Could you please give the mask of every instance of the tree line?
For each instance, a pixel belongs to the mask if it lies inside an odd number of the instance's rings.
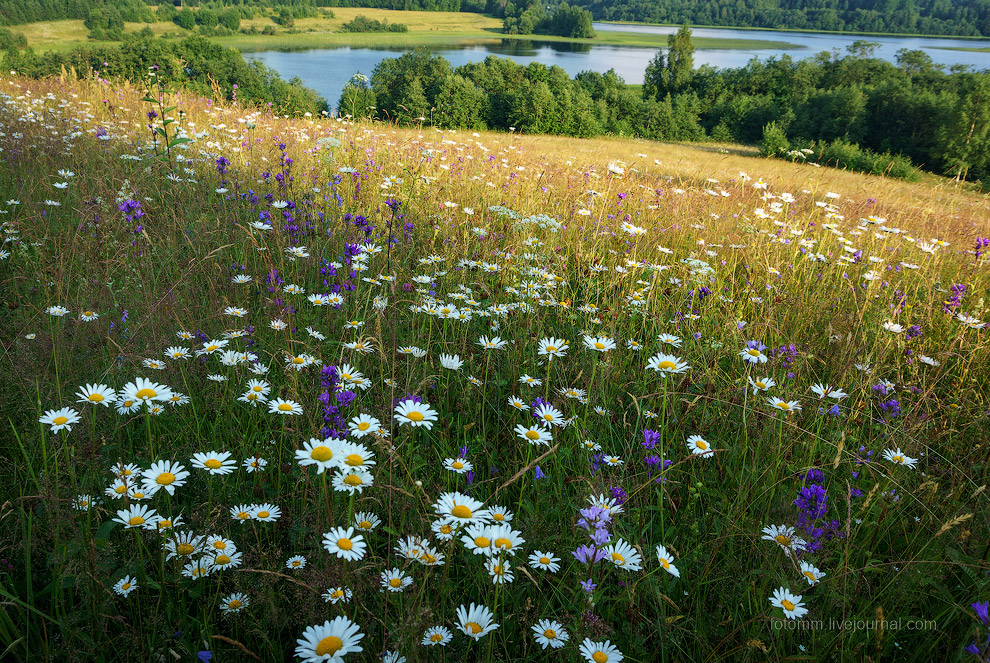
[[[201,36],[195,35],[178,40],[126,35],[121,45],[84,45],[65,52],[35,53],[32,49],[10,50],[3,53],[2,64],[4,70],[35,78],[58,76],[63,71],[73,70],[80,76],[94,74],[106,79],[126,79],[139,81],[145,77],[152,66],[157,66],[162,78],[206,97],[213,97],[217,89],[228,102],[235,99],[242,103],[266,108],[280,114],[322,113],[329,110],[326,100],[295,78],[285,81],[273,70],[257,62],[248,63],[238,51],[216,44]]]
[[[503,32],[507,34],[543,34],[574,38],[593,38],[595,34],[593,27],[593,19],[591,13],[584,9],[569,6],[566,2],[562,2],[555,8],[547,9],[541,0],[517,6],[510,2],[504,7]]]
[[[347,85],[338,102],[338,113],[408,124],[424,123],[449,128],[510,130],[587,137],[611,134],[667,141],[714,141],[759,144],[778,135],[776,154],[781,157],[807,150],[833,165],[909,176],[917,168],[952,176],[986,180],[990,174],[990,76],[957,68],[946,72],[921,51],[902,51],[895,64],[872,57],[873,44],[858,41],[844,56],[824,52],[811,59],[796,61],[787,56],[761,61],[755,58],[742,68],[718,69],[708,66],[694,69],[690,32],[686,27],[669,39],[669,46],[650,63],[641,91],[628,86],[616,73],[583,72],[572,78],[561,68],[534,63],[525,66],[492,56],[454,69],[444,58],[420,50],[380,62],[369,79],[357,78]]]
[[[222,24],[220,17],[225,16],[249,19],[262,12],[274,9],[275,15],[299,18],[317,16],[320,8],[335,6],[326,0],[102,0],[1,0],[0,5],[0,25],[17,25],[35,22],[70,19],[85,20],[90,19],[95,21],[97,13],[110,16],[113,24],[119,16],[121,22],[146,23],[157,21],[172,21],[177,15],[192,16],[195,26],[205,20],[215,25]],[[204,11],[205,18],[198,22],[194,21],[198,12],[189,11],[185,15],[183,11],[193,9]]]

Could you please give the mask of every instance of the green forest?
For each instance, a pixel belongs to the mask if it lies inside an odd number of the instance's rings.
[[[918,168],[955,177],[985,180],[990,173],[990,74],[956,70],[945,72],[920,51],[901,51],[896,64],[872,57],[873,45],[861,40],[842,57],[827,52],[800,62],[787,56],[761,61],[755,58],[741,69],[694,68],[690,31],[685,27],[650,64],[642,92],[636,91],[614,73],[582,72],[572,79],[562,68],[533,63],[526,66],[492,56],[454,69],[446,59],[421,50],[379,63],[368,83],[357,79],[346,87],[337,105],[340,113],[413,124],[421,122],[447,128],[494,129],[588,137],[609,134],[668,141],[713,141],[762,144],[767,155],[815,160],[830,165],[909,178]]]
[[[571,6],[589,11],[595,20],[620,21],[786,29],[970,36],[990,36],[990,0],[666,0],[572,0]],[[543,11],[544,3],[531,0],[325,0],[184,0],[182,7],[205,7],[215,11],[226,8],[250,9],[281,8],[302,12],[328,7],[362,7],[404,10],[482,12],[502,18],[518,18],[526,10]],[[128,23],[151,19],[150,6],[159,5],[159,0],[4,0],[0,4],[0,25],[63,19],[86,19],[95,10],[119,13]]]

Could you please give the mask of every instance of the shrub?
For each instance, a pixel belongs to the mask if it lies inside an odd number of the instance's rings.
[[[343,24],[340,29],[344,32],[356,33],[379,32],[406,32],[408,29],[405,24],[397,23],[390,23],[386,20],[371,19],[363,15],[358,15],[352,20]]]
[[[760,155],[767,157],[777,157],[787,152],[790,148],[790,144],[786,136],[784,129],[774,121],[765,125],[763,131],[763,137],[760,146]]]

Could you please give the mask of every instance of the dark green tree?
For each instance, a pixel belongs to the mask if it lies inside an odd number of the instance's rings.
[[[196,24],[195,13],[187,7],[177,13],[173,20],[179,27],[188,30],[193,30]]]
[[[219,15],[219,23],[226,28],[233,31],[237,31],[240,27],[241,16],[238,10],[232,8],[224,11]]]
[[[943,157],[947,172],[958,181],[965,178],[970,170],[975,170],[980,177],[985,178],[988,173],[987,168],[990,161],[990,74],[980,73],[978,74],[967,74],[959,100],[948,121],[941,130]]]
[[[644,79],[643,94],[644,98],[662,99],[668,94],[675,95],[686,87],[693,74],[695,48],[692,41],[692,33],[686,22],[675,34],[668,36],[668,47],[666,51],[660,50],[647,67]]]

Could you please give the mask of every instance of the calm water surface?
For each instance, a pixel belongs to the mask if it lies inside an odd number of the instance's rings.
[[[881,44],[874,55],[893,62],[897,51],[903,48],[923,50],[937,63],[944,65],[968,65],[977,69],[990,69],[990,53],[947,50],[958,47],[989,47],[990,40],[968,40],[934,37],[872,37],[794,32],[775,32],[720,28],[697,28],[692,30],[695,36],[702,37],[783,41],[795,45],[798,49],[786,50],[760,48],[755,44],[753,49],[699,49],[694,56],[696,65],[707,64],[718,67],[741,67],[754,56],[762,59],[787,54],[796,59],[810,57],[821,51],[845,52],[846,47],[861,38]],[[656,49],[630,46],[582,45],[541,41],[503,40],[499,43],[479,45],[445,46],[432,49],[435,54],[443,55],[454,67],[483,60],[490,55],[506,57],[524,65],[534,62],[561,67],[571,76],[587,69],[604,73],[612,68],[629,83],[642,84],[647,63],[656,55]],[[398,57],[406,48],[339,48],[292,51],[267,51],[244,54],[245,58],[258,61],[276,70],[285,79],[297,76],[308,86],[318,91],[334,106],[350,77],[358,72],[370,77],[376,65],[385,58]],[[612,31],[666,34],[676,33],[677,27],[596,24],[595,29],[602,32]]]

